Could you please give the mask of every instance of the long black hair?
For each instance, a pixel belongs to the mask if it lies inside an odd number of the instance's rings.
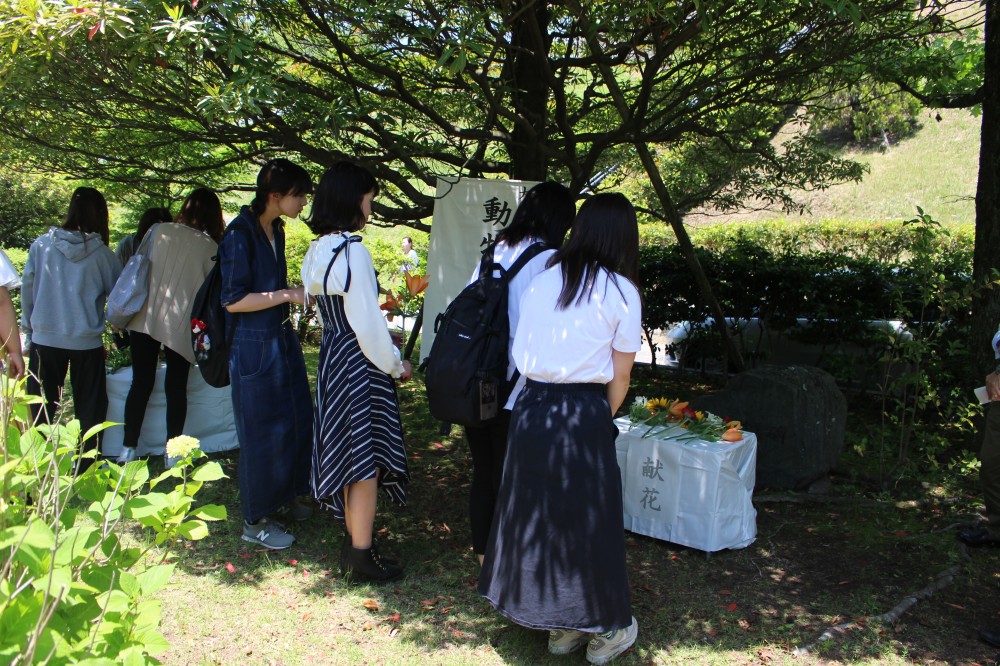
[[[276,193],[283,196],[290,195],[311,194],[313,190],[311,178],[304,168],[284,158],[276,158],[267,162],[259,171],[257,179],[255,197],[251,203],[251,210],[259,216],[266,210],[270,195]]]
[[[162,207],[152,207],[145,210],[140,217],[135,237],[135,248],[139,245],[151,226],[158,223],[168,223],[172,221],[172,216],[168,208]]]
[[[364,196],[370,193],[377,197],[379,190],[378,182],[370,172],[363,167],[348,161],[340,161],[331,166],[322,176],[318,185],[307,224],[316,235],[323,235],[338,231],[359,231],[365,225],[365,218],[361,209],[361,203]]]
[[[213,190],[202,187],[196,189],[190,193],[183,203],[175,221],[177,222],[206,233],[218,243],[222,238],[225,228],[220,199]]]
[[[78,187],[73,193],[63,228],[67,230],[79,231],[85,233],[96,233],[100,235],[104,244],[108,246],[110,241],[109,228],[109,215],[106,200],[99,190],[89,187]]]
[[[638,287],[638,229],[635,211],[628,199],[620,193],[603,193],[594,196],[583,203],[574,221],[567,243],[553,255],[547,263],[548,268],[559,264],[562,271],[563,283],[558,302],[559,309],[565,309],[575,302],[580,303],[589,299],[602,268],[610,273],[609,278],[621,292],[616,275],[623,276]]]
[[[529,237],[539,238],[550,248],[559,248],[572,223],[575,210],[573,198],[568,189],[559,183],[548,181],[534,186],[525,194],[516,211],[510,224],[497,235],[497,240],[502,240],[508,245],[514,245]]]

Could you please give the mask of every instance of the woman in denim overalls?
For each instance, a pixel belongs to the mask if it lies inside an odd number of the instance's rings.
[[[230,224],[218,250],[223,282],[222,302],[230,314],[226,328],[234,327],[230,361],[230,370],[235,422],[241,450],[238,471],[241,503],[244,521],[242,539],[275,550],[286,548],[296,541],[281,524],[266,518],[281,508],[291,508],[291,517],[300,521],[308,517],[309,509],[298,504],[296,497],[307,494],[312,443],[312,401],[301,348],[289,320],[290,303],[304,304],[304,289],[288,289],[282,216],[296,218],[302,212],[313,185],[305,169],[281,158],[269,161],[258,174],[256,197]]]

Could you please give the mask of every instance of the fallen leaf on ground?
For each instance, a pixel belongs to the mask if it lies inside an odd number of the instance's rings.
[[[240,553],[239,557],[243,559],[248,559],[252,557],[253,557],[253,553]]]
[[[725,607],[729,611],[734,611],[738,608],[736,603],[731,603]]]
[[[235,573],[236,570],[233,564],[229,562],[226,562],[225,565],[226,570],[230,573]]]
[[[732,591],[727,589],[724,589],[717,592],[721,595],[732,595]]]
[[[298,561],[295,559],[289,559],[288,562],[289,565],[294,567],[298,565]]]
[[[379,610],[379,605],[376,599],[371,598],[367,598],[362,601],[362,606],[371,611],[375,611]]]

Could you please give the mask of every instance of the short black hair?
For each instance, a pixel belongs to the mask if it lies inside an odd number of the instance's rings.
[[[357,231],[364,227],[365,218],[361,210],[361,201],[368,192],[377,197],[379,190],[378,182],[368,170],[361,166],[349,161],[340,161],[331,166],[323,175],[318,184],[311,211],[307,224],[316,235],[323,235],[338,231]]]

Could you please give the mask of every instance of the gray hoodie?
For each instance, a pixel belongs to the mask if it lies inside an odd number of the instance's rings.
[[[105,245],[98,234],[52,228],[31,245],[22,278],[21,297],[23,333],[30,343],[64,349],[83,350],[103,347],[102,335],[105,329],[105,302],[123,267],[114,252]]]

